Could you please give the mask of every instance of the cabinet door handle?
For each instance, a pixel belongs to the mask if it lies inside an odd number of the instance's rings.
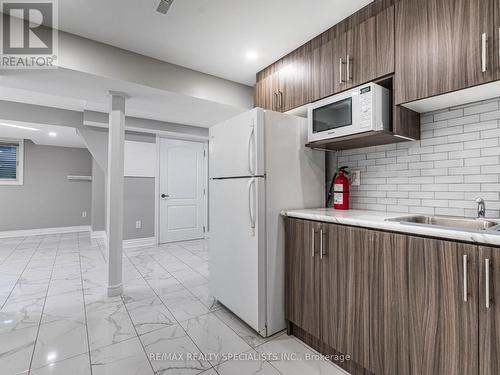
[[[468,298],[468,289],[467,291],[468,275],[467,273],[468,269],[468,265],[467,256],[465,253],[463,256],[463,301],[466,302],[467,302]]]
[[[283,97],[283,93],[280,89],[279,94],[279,111],[283,111],[284,102]]]
[[[346,80],[349,81],[352,79],[350,69],[350,57],[351,56],[347,55],[347,60],[346,62],[347,66],[346,68],[347,72],[347,76]]]
[[[323,259],[324,251],[324,246],[323,237],[324,233],[322,227],[320,230],[320,259]]]
[[[342,74],[342,70],[343,60],[344,59],[340,58],[339,65],[339,84],[342,84],[343,83]]]
[[[315,255],[315,234],[316,232],[314,228],[312,228],[311,233],[312,231],[311,236],[312,240],[311,241],[311,249],[312,257],[316,256]]]
[[[487,33],[483,33],[481,36],[481,69],[483,73],[487,71]]]
[[[277,92],[273,92],[273,97],[272,110],[276,110],[277,109],[278,99],[278,94]]]
[[[485,259],[485,306],[488,310],[490,307],[490,259]]]

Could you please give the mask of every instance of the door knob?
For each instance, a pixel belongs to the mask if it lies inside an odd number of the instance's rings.
[[[161,198],[166,198],[170,196],[167,194],[161,194]]]

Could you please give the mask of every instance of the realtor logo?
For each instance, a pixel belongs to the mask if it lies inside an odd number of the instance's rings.
[[[1,42],[1,61],[0,68],[5,69],[41,69],[56,68],[58,42],[57,37],[57,0],[0,0],[0,9],[2,13]]]

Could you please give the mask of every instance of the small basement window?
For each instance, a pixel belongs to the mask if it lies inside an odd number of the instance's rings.
[[[4,140],[0,139],[0,185],[23,185],[23,170],[24,148],[24,140]]]

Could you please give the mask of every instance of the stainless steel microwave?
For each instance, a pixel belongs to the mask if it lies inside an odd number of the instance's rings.
[[[308,141],[310,142],[346,136],[371,131],[391,130],[391,91],[375,83],[369,83],[329,97],[313,103],[308,107]]]

